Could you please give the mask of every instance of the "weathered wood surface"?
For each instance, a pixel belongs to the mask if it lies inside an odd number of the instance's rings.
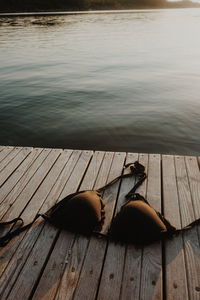
[[[200,225],[196,226],[191,230],[163,242],[159,242],[143,248],[138,248],[132,245],[126,246],[112,243],[103,238],[93,237],[88,238],[64,231],[60,231],[44,221],[39,219],[31,228],[13,239],[5,248],[0,248],[0,299],[74,299],[99,299],[144,299],[148,300],[155,299],[200,299]],[[108,152],[14,147],[0,146],[0,218],[2,222],[20,215],[26,223],[30,222],[38,212],[43,213],[67,195],[78,190],[97,189],[117,176],[130,170],[123,171],[123,166],[127,163],[138,160],[145,165],[148,177],[137,192],[143,195],[154,208],[163,213],[178,229],[200,217],[200,172],[199,165],[200,161],[198,157],[190,157],[153,154],[119,153]],[[125,200],[125,195],[134,185],[134,178],[126,178],[105,190],[103,197],[105,206],[106,216],[101,233],[106,233],[113,217],[120,209]],[[8,228],[2,227],[1,236]]]

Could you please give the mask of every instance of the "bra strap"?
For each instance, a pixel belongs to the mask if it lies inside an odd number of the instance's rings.
[[[3,225],[3,226],[6,225],[13,224],[14,223],[13,227],[17,222],[17,221],[21,221],[23,226],[23,219],[19,217],[16,218],[13,219],[13,220],[5,222],[0,222],[0,226]]]
[[[140,179],[139,180],[127,195],[128,195],[131,193],[133,194],[136,190],[142,183],[146,178],[147,177],[145,173],[144,174],[145,167],[142,165],[137,161],[133,162],[135,163],[129,163],[124,166],[124,169],[128,168],[130,165],[130,168],[131,172],[127,174],[124,174],[117,177],[102,187],[96,190],[99,192],[101,192],[115,183],[119,180],[123,178],[125,178],[133,176],[139,176]]]
[[[180,229],[176,229],[174,233],[177,234],[184,231],[192,229],[195,225],[199,225],[200,223],[200,218],[196,219],[196,220],[192,222],[188,225]]]
[[[129,199],[132,200],[132,197],[133,199],[136,191],[143,182],[147,177],[146,173],[143,173],[143,174],[138,181],[134,186],[125,197],[127,198],[125,199]]]
[[[0,223],[0,225],[6,225],[14,223],[14,226],[18,220],[22,221],[22,223],[19,227],[12,231],[12,229],[15,227],[13,226],[9,231],[9,232],[2,237],[0,239],[0,247],[3,247],[7,245],[9,241],[22,232],[26,230],[31,227],[34,222],[41,216],[43,217],[43,215],[39,214],[37,214],[33,221],[30,223],[24,226],[23,225],[23,219],[19,217],[7,222]]]

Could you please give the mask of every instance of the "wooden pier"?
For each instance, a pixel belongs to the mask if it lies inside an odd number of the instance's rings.
[[[168,240],[163,243],[159,242],[143,248],[137,248],[133,246],[123,246],[95,237],[88,238],[65,231],[60,231],[43,220],[39,220],[27,231],[22,233],[12,241],[4,248],[0,248],[0,299],[19,300],[31,299],[100,300],[109,299],[135,300],[166,299],[175,300],[200,299],[200,226],[196,226],[192,230]],[[179,156],[152,154],[120,153],[97,151],[90,151],[13,147],[0,146],[0,213],[1,221],[6,221],[21,215],[26,224],[30,222],[38,212],[43,213],[55,203],[69,194],[78,190],[93,189],[100,187],[122,173],[124,164],[138,160],[146,167],[148,178],[138,190],[158,211],[162,211],[167,219],[178,228],[182,227],[200,217],[200,180],[199,157],[189,156]],[[102,232],[106,232],[114,214],[118,211],[125,200],[124,196],[134,186],[133,178],[126,178],[106,190],[103,197],[105,202],[106,217]],[[1,236],[6,228],[1,229]]]

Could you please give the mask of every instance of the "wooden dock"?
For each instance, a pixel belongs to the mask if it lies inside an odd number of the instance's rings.
[[[135,300],[166,299],[175,300],[200,299],[200,226],[196,226],[192,230],[185,233],[163,243],[159,242],[143,248],[137,248],[133,246],[123,246],[95,237],[87,238],[64,231],[60,231],[44,221],[39,219],[27,232],[23,232],[4,248],[0,248],[0,299],[20,300],[31,299],[100,300],[109,299]],[[200,181],[199,158],[195,157],[174,156],[154,154],[118,153],[110,152],[14,147],[8,147],[0,146],[0,213],[1,221],[7,221],[20,215],[28,224],[38,212],[43,213],[55,203],[76,190],[93,189],[100,187],[122,173],[124,164],[138,160],[145,165],[148,177],[139,190],[157,210],[162,211],[172,224],[179,228],[184,226],[200,216]],[[133,178],[126,178],[106,190],[103,197],[105,201],[106,218],[102,231],[106,232],[113,216],[125,201],[124,195],[133,187]]]

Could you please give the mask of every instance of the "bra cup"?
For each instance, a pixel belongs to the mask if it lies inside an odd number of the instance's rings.
[[[97,191],[86,191],[78,193],[67,201],[65,202],[63,201],[60,207],[53,212],[50,217],[50,222],[58,227],[64,229],[68,229],[80,233],[89,234],[97,226],[98,226],[102,219],[102,204],[101,199]]]
[[[101,221],[101,201],[96,191],[87,191],[82,193],[81,193],[69,200],[68,204],[69,205],[65,208],[69,210],[69,213],[73,213],[75,217],[76,216],[82,219],[83,217],[86,222],[88,217],[89,220],[94,220],[94,222],[98,222]]]
[[[164,233],[168,231],[165,225],[158,215],[156,211],[147,203],[143,201],[139,200],[135,200],[127,203],[120,211],[116,216],[113,221],[110,230],[110,234],[111,238],[117,241],[144,245],[160,239]]]

